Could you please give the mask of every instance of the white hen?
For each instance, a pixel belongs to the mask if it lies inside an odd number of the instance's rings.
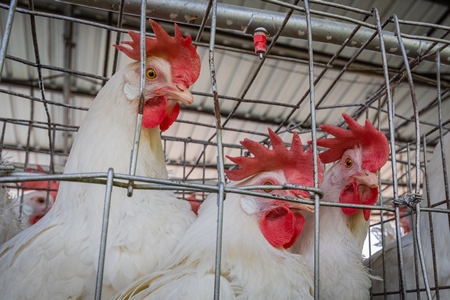
[[[305,259],[300,255],[292,254],[287,249],[302,231],[304,219],[297,209],[310,209],[304,205],[260,197],[228,193],[224,205],[223,237],[220,285],[221,299],[312,299],[312,273],[307,269]],[[119,295],[118,299],[192,299],[201,300],[212,299],[214,294],[214,281],[217,211],[217,195],[211,193],[200,207],[198,218],[187,232],[161,270],[137,280]],[[238,170],[227,171],[228,178],[236,180],[246,179],[230,185],[236,187],[248,185],[266,185],[265,192],[290,197],[309,197],[307,192],[296,190],[271,191],[270,186],[288,183],[313,186],[312,150],[304,152],[299,137],[295,134],[292,143],[291,149],[287,150],[279,137],[269,130],[273,147],[272,151],[257,143],[247,139],[241,143],[256,156],[229,158],[242,167]],[[319,168],[319,179],[323,178],[323,168]]]
[[[323,183],[320,187],[324,194],[322,202],[328,202],[372,205],[378,200],[378,181],[377,172],[386,162],[389,156],[389,149],[388,142],[383,133],[375,129],[367,119],[364,127],[360,125],[348,115],[342,114],[349,127],[349,130],[329,125],[320,125],[323,130],[334,135],[336,137],[317,140],[317,145],[329,148],[328,150],[319,154],[322,161],[328,163],[338,161],[326,171]],[[371,282],[368,272],[361,262],[363,244],[367,234],[369,223],[370,210],[345,207],[340,208],[327,206],[321,206],[319,212],[319,234],[320,242],[319,265],[319,298],[327,300],[362,300],[369,299]],[[314,264],[314,215],[308,214],[304,231],[291,250],[295,253],[299,253],[305,256],[312,271]]]
[[[20,233],[0,248],[0,299],[94,299],[105,188],[105,186],[97,184],[61,182],[56,203],[48,214],[35,225]],[[112,194],[102,298],[106,299],[138,278],[154,270],[171,252],[187,228],[196,218],[188,203],[177,199],[173,192],[157,190],[135,190],[132,198],[127,197],[126,189],[114,187]],[[139,34],[130,32],[133,41],[124,43],[132,48],[115,46],[135,61],[116,72],[99,92],[78,131],[64,170],[65,174],[85,172],[105,172],[110,168],[119,173],[128,173],[138,111],[140,74],[139,51]],[[156,22],[150,21],[157,39],[146,38],[146,84],[144,94],[145,98],[141,136],[136,168],[136,175],[161,178],[167,178],[167,174],[159,129],[165,130],[174,122],[179,112],[179,101],[190,105],[194,100],[188,89],[198,78],[200,70],[200,60],[190,37],[184,38],[176,25],[175,37],[171,38]]]

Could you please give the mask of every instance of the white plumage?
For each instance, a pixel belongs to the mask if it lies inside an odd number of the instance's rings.
[[[56,203],[44,218],[0,247],[0,299],[93,299],[94,295],[105,189],[105,185],[71,182],[61,182]],[[153,190],[135,190],[131,198],[127,197],[125,189],[114,187],[112,194],[102,298],[107,299],[139,277],[153,271],[172,250],[189,225],[196,219],[187,202],[178,200],[172,192]],[[138,108],[139,62],[133,62],[115,74],[99,92],[77,133],[65,169],[64,174],[86,172],[105,172],[111,167],[118,173],[128,173]],[[185,80],[179,81],[184,75],[175,80],[176,74],[169,61],[148,54],[147,59],[147,74],[145,95],[144,120],[153,124],[152,118],[163,119],[174,108],[165,102],[181,101],[189,105],[193,100]],[[136,171],[136,175],[151,177],[167,178],[167,174],[158,124],[149,129],[144,123],[141,133]],[[154,21],[152,27],[158,31],[157,36],[171,39]],[[176,27],[176,38],[183,39]],[[152,111],[155,104],[159,116]],[[187,42],[193,48],[189,38]]]
[[[228,193],[224,203],[220,288],[221,299],[313,299],[312,273],[308,268],[304,258],[287,250],[301,233],[304,225],[304,218],[297,210],[312,210],[309,206],[256,196],[232,194]],[[141,278],[117,295],[117,299],[189,299],[204,300],[211,299],[214,294],[217,212],[217,195],[212,194],[203,202],[198,212],[198,218],[185,234],[173,253],[159,270]],[[272,190],[270,186],[288,183],[311,186],[313,181],[312,150],[304,152],[298,135],[294,134],[290,150],[286,149],[281,138],[269,129],[273,150],[269,150],[257,142],[246,139],[241,142],[255,157],[227,157],[242,167],[238,169],[225,171],[230,180],[242,180],[229,186],[237,186],[258,185],[267,187],[264,192],[290,197],[309,197],[305,191],[293,190]],[[319,182],[323,176],[323,168],[319,167]]]
[[[228,194],[224,204],[223,238],[220,289],[221,299],[312,299],[312,274],[307,268],[305,259],[299,255],[290,253],[287,249],[273,247],[264,237],[259,226],[260,206],[273,202],[274,200],[234,194]],[[191,299],[202,300],[212,299],[214,292],[214,274],[216,239],[217,209],[217,194],[210,194],[200,207],[198,218],[185,234],[173,253],[161,270],[139,279],[119,294],[118,299]],[[269,174],[260,174],[248,180],[245,185],[261,184],[266,181],[268,177],[275,178],[281,183],[287,180],[279,173],[273,172]]]
[[[361,263],[363,245],[367,232],[369,223],[364,219],[362,209],[353,215],[345,215],[341,208],[336,207],[320,206],[319,225],[320,249],[319,255],[320,271],[320,299],[364,300],[370,298],[369,290],[371,283],[367,269]],[[320,188],[324,192],[323,202],[337,202],[342,189],[347,185],[348,178],[357,173],[361,158],[361,148],[347,150],[342,159],[336,163],[325,173],[324,180]],[[314,214],[305,214],[306,218],[304,231],[291,249],[295,253],[300,253],[305,257],[311,271],[314,267]],[[352,156],[355,169],[346,172],[344,165],[345,158]]]

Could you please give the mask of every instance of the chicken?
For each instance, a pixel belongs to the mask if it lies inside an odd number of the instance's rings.
[[[301,233],[305,221],[299,210],[311,210],[310,206],[302,204],[256,196],[227,193],[224,204],[220,293],[221,299],[312,299],[312,274],[306,267],[306,262],[302,256],[291,253],[287,250]],[[200,207],[198,218],[185,234],[170,257],[159,271],[150,274],[139,279],[118,295],[117,299],[212,299],[214,294],[216,233],[217,223],[217,194],[210,194]],[[270,186],[288,183],[309,186],[313,186],[312,149],[304,152],[298,135],[294,134],[290,151],[284,146],[282,139],[269,129],[273,151],[254,141],[246,139],[240,143],[252,153],[255,157],[227,157],[238,165],[240,169],[226,171],[228,179],[240,181],[231,184],[227,187],[240,187],[250,185],[263,185],[268,187],[261,192],[290,197],[309,198],[308,192],[298,190],[271,190]],[[319,170],[319,179],[323,179],[323,166]]]
[[[22,186],[24,190],[23,196],[12,198],[9,193],[9,189],[5,187],[2,187],[0,193],[0,209],[1,213],[0,226],[0,245],[7,241],[20,232],[34,224],[42,218],[52,206],[54,202],[53,194],[56,196],[57,191],[50,192],[49,197],[47,202],[47,191],[45,191],[48,185],[48,181],[34,181],[32,182],[25,182]],[[58,189],[58,184],[54,181],[50,181],[51,189]],[[37,168],[42,171],[41,165]],[[26,171],[31,172],[31,170]]]
[[[385,280],[374,280],[372,288],[374,295],[379,294],[374,299],[399,299],[399,280],[397,243],[393,242],[385,247],[384,252],[384,267],[383,264],[383,254],[382,249],[365,261],[365,264],[371,268],[373,275],[383,278]],[[437,265],[437,285],[441,287],[450,285],[450,250],[448,246],[450,237],[448,213],[432,213],[432,221],[434,234],[434,246]],[[439,143],[436,147],[427,168],[427,173],[428,181],[424,181],[424,200],[420,203],[421,207],[428,207],[427,194],[427,188],[426,183],[428,182],[430,187],[428,190],[430,197],[430,202],[434,208],[447,209],[447,205],[446,201],[439,205],[433,206],[434,205],[446,199],[443,168],[443,161],[441,153],[441,144]],[[422,270],[418,261],[416,270],[416,262],[414,254],[414,240],[413,233],[405,235],[401,239],[405,285],[408,292],[407,299],[417,299],[416,271],[419,275],[419,287],[424,289]],[[436,287],[434,274],[431,235],[431,231],[428,212],[422,212],[420,219],[420,229],[421,239],[428,281],[431,288]],[[450,134],[446,134],[443,139],[445,152],[447,173],[450,171]],[[439,289],[439,295],[440,299],[450,299],[450,289]],[[424,290],[421,294],[421,299],[427,299],[426,294]],[[396,293],[384,296],[384,289],[388,292],[394,292]],[[436,290],[431,290],[432,297],[436,297]],[[385,272],[383,277],[383,267]]]
[[[378,199],[378,181],[377,172],[386,162],[389,156],[389,144],[383,133],[375,129],[367,119],[363,127],[347,115],[342,115],[351,130],[347,130],[329,125],[320,125],[321,129],[336,137],[317,140],[317,145],[330,149],[319,154],[320,159],[325,163],[337,162],[326,171],[323,183],[320,187],[324,194],[322,201],[346,204],[358,204],[373,205]],[[319,272],[320,286],[319,293],[320,299],[356,299],[361,300],[370,298],[369,290],[371,283],[368,272],[361,262],[363,244],[367,234],[369,223],[370,210],[353,208],[321,206],[319,212]],[[303,232],[291,250],[304,256],[312,271],[314,264],[314,216],[310,213],[306,218],[306,224]]]
[[[22,187],[24,192],[23,197],[17,197],[14,201],[19,208],[21,202],[28,207],[24,210],[27,217],[22,219],[22,221],[28,227],[34,224],[42,218],[52,207],[57,196],[59,185],[56,181],[53,180],[49,181],[29,181],[23,182]],[[37,165],[38,174],[46,174],[41,166]],[[30,169],[26,171],[35,173]],[[48,193],[48,199],[46,198]]]
[[[51,210],[41,220],[0,247],[0,299],[93,299],[97,272],[105,191],[105,185],[65,181],[60,184],[57,200]],[[177,242],[195,219],[195,215],[186,201],[178,200],[173,192],[162,190],[135,190],[132,197],[128,197],[126,189],[114,187],[112,193],[102,292],[102,299],[108,299],[133,281],[157,268],[158,264],[173,250]],[[95,172],[105,172],[112,167],[114,172],[127,174],[129,170],[130,156],[134,143],[134,135],[138,113],[140,71],[139,52],[139,33],[130,32],[131,40],[115,47],[134,60],[112,76],[95,98],[77,133],[64,170],[64,174]],[[189,106],[194,100],[188,88],[196,81],[200,72],[200,60],[190,36],[185,39],[175,24],[175,37],[170,37],[156,22],[150,21],[157,38],[146,38],[146,72],[142,126],[135,175],[164,179],[168,177],[160,135],[160,131],[168,128],[176,119],[180,109],[177,100]]]

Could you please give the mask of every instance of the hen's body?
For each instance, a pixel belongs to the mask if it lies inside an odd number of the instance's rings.
[[[358,211],[355,215],[345,215],[340,207],[336,207],[320,206],[319,225],[320,250],[319,254],[320,282],[320,299],[329,300],[356,300],[369,299],[371,282],[366,269],[361,262],[361,256],[363,244],[366,236],[369,223],[364,219],[362,211]],[[311,213],[306,215],[306,219],[304,231],[292,248],[292,252],[302,254],[305,258],[311,271],[314,269],[314,215]],[[323,202],[336,202],[336,195],[340,194],[342,187],[333,183],[332,174],[331,169],[325,173],[324,181],[320,189],[324,192]]]
[[[260,232],[256,215],[249,217],[240,207],[239,200],[241,195],[229,194],[224,204],[223,238],[221,270],[221,299],[312,299],[312,274],[306,268],[306,263],[300,255],[295,255],[284,249],[278,249],[271,246]],[[137,281],[127,291],[143,289],[142,293],[138,293],[128,299],[211,299],[214,294],[215,243],[217,214],[217,195],[212,194],[201,205],[198,218],[180,242],[169,260],[167,265],[163,267],[164,271],[156,272]]]
[[[328,125],[320,125],[323,130],[334,135],[335,137],[318,140],[317,145],[330,148],[318,155],[324,163],[336,162],[325,174],[323,183],[320,187],[324,194],[322,202],[328,202],[346,204],[359,204],[372,205],[376,203],[378,196],[378,181],[377,172],[387,161],[389,154],[389,148],[386,137],[367,120],[364,127],[347,115],[342,114],[350,130]],[[350,207],[335,207],[321,206],[319,212],[319,298],[326,300],[364,300],[370,298],[371,281],[367,270],[362,263],[362,249],[369,225],[370,210]],[[292,248],[292,252],[304,255],[309,264],[310,270],[314,269],[314,216],[310,214],[307,218],[306,225],[303,233]]]
[[[221,299],[312,299],[312,273],[308,270],[304,257],[292,253],[286,249],[291,245],[302,231],[304,219],[297,209],[305,209],[305,205],[289,203],[283,201],[248,195],[240,195],[228,193],[224,204],[220,288]],[[191,299],[202,300],[212,299],[214,294],[217,210],[217,195],[211,194],[200,207],[198,218],[185,234],[172,254],[160,270],[137,280],[118,295],[118,299]],[[287,182],[311,186],[312,180],[312,151],[303,153],[300,140],[296,134],[288,152],[281,139],[269,130],[274,150],[272,151],[257,143],[249,140],[240,142],[256,156],[230,158],[243,168],[227,171],[228,177],[233,180],[246,179],[230,186],[263,185],[268,187],[263,192],[292,197],[297,195],[308,196],[305,191],[271,190],[270,185],[280,185]],[[278,162],[274,160],[278,156]]]
[[[48,214],[39,222],[0,247],[0,299],[94,299],[105,189],[105,185],[71,182],[61,182],[57,200]],[[153,190],[134,190],[132,198],[127,197],[125,189],[114,187],[112,192],[102,298],[107,299],[137,278],[152,271],[169,254],[190,224],[194,221],[195,216],[187,202],[178,200],[172,192]],[[139,63],[134,62],[115,74],[100,91],[79,129],[65,167],[64,174],[94,172],[105,172],[112,167],[116,173],[128,173],[137,115],[138,97],[137,92]],[[149,128],[143,126],[141,134],[136,171],[136,175],[150,177],[167,178],[159,127]],[[144,114],[148,107],[152,108],[155,87],[171,86],[170,65],[164,60],[147,57],[147,68],[152,68],[158,72],[158,82],[147,81]],[[156,96],[166,95],[162,88]],[[182,93],[191,95],[187,89]]]

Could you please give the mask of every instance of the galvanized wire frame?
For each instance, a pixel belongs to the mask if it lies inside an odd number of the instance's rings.
[[[448,92],[448,87],[442,93],[440,74],[441,62],[441,55],[449,57],[449,41],[445,39],[450,27],[400,20],[394,15],[382,23],[377,8],[369,11],[338,4],[320,1],[304,1],[303,6],[272,0],[264,1],[290,9],[288,13],[273,13],[280,21],[281,26],[273,32],[266,54],[251,71],[246,85],[237,98],[219,93],[214,54],[217,49],[228,49],[216,44],[215,37],[216,31],[224,26],[222,16],[217,16],[218,2],[212,0],[205,4],[202,21],[198,29],[195,44],[200,47],[208,48],[211,85],[211,91],[193,91],[193,95],[210,97],[214,102],[215,125],[178,119],[180,124],[191,124],[208,128],[212,128],[216,131],[202,140],[162,135],[165,150],[168,142],[182,144],[184,154],[182,162],[168,161],[169,165],[181,165],[183,169],[182,181],[135,177],[136,160],[141,128],[145,63],[145,44],[146,0],[134,1],[126,8],[122,0],[119,8],[117,25],[105,24],[83,20],[72,16],[64,16],[35,10],[31,1],[28,9],[15,7],[16,1],[11,1],[10,7],[0,3],[0,9],[10,9],[13,18],[15,13],[27,14],[32,19],[38,16],[63,20],[71,24],[82,24],[117,33],[116,43],[120,42],[120,34],[127,31],[121,27],[127,9],[140,8],[139,28],[141,33],[141,64],[140,103],[134,139],[134,148],[130,156],[130,166],[129,174],[118,174],[111,170],[107,173],[52,175],[30,175],[22,172],[20,167],[14,173],[10,167],[0,167],[0,183],[18,183],[26,181],[55,179],[60,180],[79,181],[105,185],[105,207],[96,288],[96,299],[100,299],[103,265],[105,257],[104,248],[107,236],[108,214],[108,201],[113,186],[127,188],[131,197],[133,189],[155,189],[172,190],[184,194],[193,193],[217,193],[218,211],[214,299],[219,299],[219,282],[221,259],[223,204],[227,193],[237,193],[247,195],[262,195],[252,191],[262,187],[227,188],[223,170],[228,167],[223,158],[224,149],[241,149],[240,145],[223,143],[223,132],[235,132],[250,133],[263,138],[261,142],[268,143],[267,135],[242,128],[237,129],[227,125],[236,117],[239,107],[245,103],[255,103],[276,105],[288,107],[290,111],[284,119],[275,126],[277,132],[304,130],[311,132],[314,155],[318,152],[316,145],[316,114],[338,107],[327,103],[327,98],[334,88],[338,86],[344,74],[350,70],[360,54],[368,49],[380,51],[382,60],[384,83],[361,105],[355,105],[354,118],[375,111],[379,126],[380,115],[387,115],[389,120],[389,139],[391,150],[392,184],[380,183],[380,191],[382,185],[393,189],[394,206],[384,202],[381,194],[379,203],[374,206],[332,203],[319,203],[322,195],[317,182],[317,162],[314,157],[315,188],[285,185],[273,189],[305,189],[314,194],[313,201],[283,198],[290,201],[315,205],[315,233],[314,298],[319,299],[319,276],[320,262],[318,236],[320,206],[367,208],[380,213],[380,222],[372,225],[381,225],[382,231],[385,223],[395,221],[397,248],[401,250],[400,215],[399,206],[401,202],[398,189],[400,177],[399,170],[406,163],[407,183],[412,186],[411,172],[415,171],[414,194],[420,194],[420,154],[422,148],[425,175],[427,170],[427,138],[432,132],[424,132],[422,147],[420,124],[434,124],[428,120],[421,120],[416,98],[411,70],[424,60],[436,60],[437,74],[437,104],[439,108],[439,124],[434,128],[439,131],[442,151],[444,155],[443,135],[448,131],[447,123],[442,120],[442,95]],[[289,60],[273,53],[280,36],[299,28],[307,30],[308,78],[309,88],[295,104],[269,103],[263,100],[245,99],[267,59]],[[29,120],[0,118],[3,124],[0,154],[3,149],[17,150],[21,147],[3,146],[3,139],[7,124],[29,127],[23,169],[27,168],[30,152],[47,153],[52,157],[48,173],[54,173],[53,157],[68,155],[54,151],[54,133],[61,131],[68,133],[76,132],[78,126],[65,123],[58,123],[51,119],[47,110],[47,122],[35,121],[32,113]],[[37,80],[29,86],[39,86],[40,97],[18,93],[5,89],[0,89],[0,93],[26,99],[32,108],[36,105],[63,107],[67,110],[87,110],[87,108],[69,103],[61,103],[47,99],[41,69],[59,71],[65,76],[74,76],[104,83],[108,78],[105,71],[102,76],[71,69],[70,63],[63,68],[40,63],[38,41],[34,33],[33,38],[36,61],[32,62],[2,52],[7,45],[4,41],[0,53],[0,63],[6,59],[33,67],[39,71]],[[314,60],[313,44],[318,41],[313,38],[314,23],[318,21],[317,16],[349,22],[357,26],[343,33],[343,39],[334,42],[339,47],[322,70],[319,75],[314,75],[314,67],[319,65]],[[414,245],[417,249],[417,266],[421,266],[422,274],[416,273],[416,294],[420,294],[419,275],[425,278],[425,292],[430,299],[432,290],[439,294],[439,290],[448,288],[439,284],[435,251],[433,242],[433,253],[434,287],[428,283],[425,264],[422,252],[419,219],[421,214],[430,214],[430,238],[434,239],[432,220],[433,213],[448,213],[450,222],[450,201],[447,202],[447,209],[436,209],[423,203],[416,204],[415,213],[418,222],[413,222]],[[410,119],[395,113],[395,101],[391,91],[406,72],[415,116]],[[343,50],[354,46],[357,50],[351,55],[319,99],[315,101],[315,86],[321,82]],[[447,32],[440,38],[410,36],[401,32],[400,25],[426,26]],[[415,139],[405,146],[397,140],[395,119],[403,120],[403,124],[413,122],[416,130]],[[35,149],[30,145],[30,135],[33,128],[48,129],[49,150]],[[388,69],[386,45],[398,47],[395,54],[403,56],[403,66],[392,75]],[[310,4],[352,11],[360,16],[361,20],[309,9]],[[291,123],[291,117],[309,95],[310,101],[309,116],[301,123]],[[405,285],[402,253],[398,250],[399,272],[399,297],[406,299],[408,292]],[[191,144],[202,145],[202,150],[194,162],[186,162],[186,152]],[[220,100],[234,101],[235,105],[222,122]],[[207,165],[206,150],[216,146],[217,164]],[[200,167],[203,171],[202,184],[190,182],[193,170]],[[406,52],[414,48],[418,42],[420,46],[416,59],[408,60]],[[218,178],[205,178],[207,168],[216,168]],[[210,28],[209,43],[200,42],[206,28]],[[444,167],[444,178],[447,200],[449,196],[447,173]],[[395,23],[395,33],[382,30],[390,23]],[[114,53],[112,73],[116,71],[118,50]],[[291,27],[289,20],[301,20],[299,27]],[[397,157],[406,150],[407,162],[400,161]],[[353,37],[361,41],[358,47],[351,44]],[[410,161],[411,145],[415,156],[412,166]],[[2,39],[7,39],[11,30],[9,26]],[[207,184],[206,181],[217,181],[215,185]],[[69,2],[76,4],[84,1],[78,0]],[[386,212],[395,217],[384,217]],[[229,49],[239,53],[245,50]],[[32,21],[33,33],[37,29]],[[303,16],[292,14],[300,11]],[[110,63],[106,56],[105,66]],[[386,244],[382,235],[382,245]],[[294,63],[300,60],[291,59]]]

